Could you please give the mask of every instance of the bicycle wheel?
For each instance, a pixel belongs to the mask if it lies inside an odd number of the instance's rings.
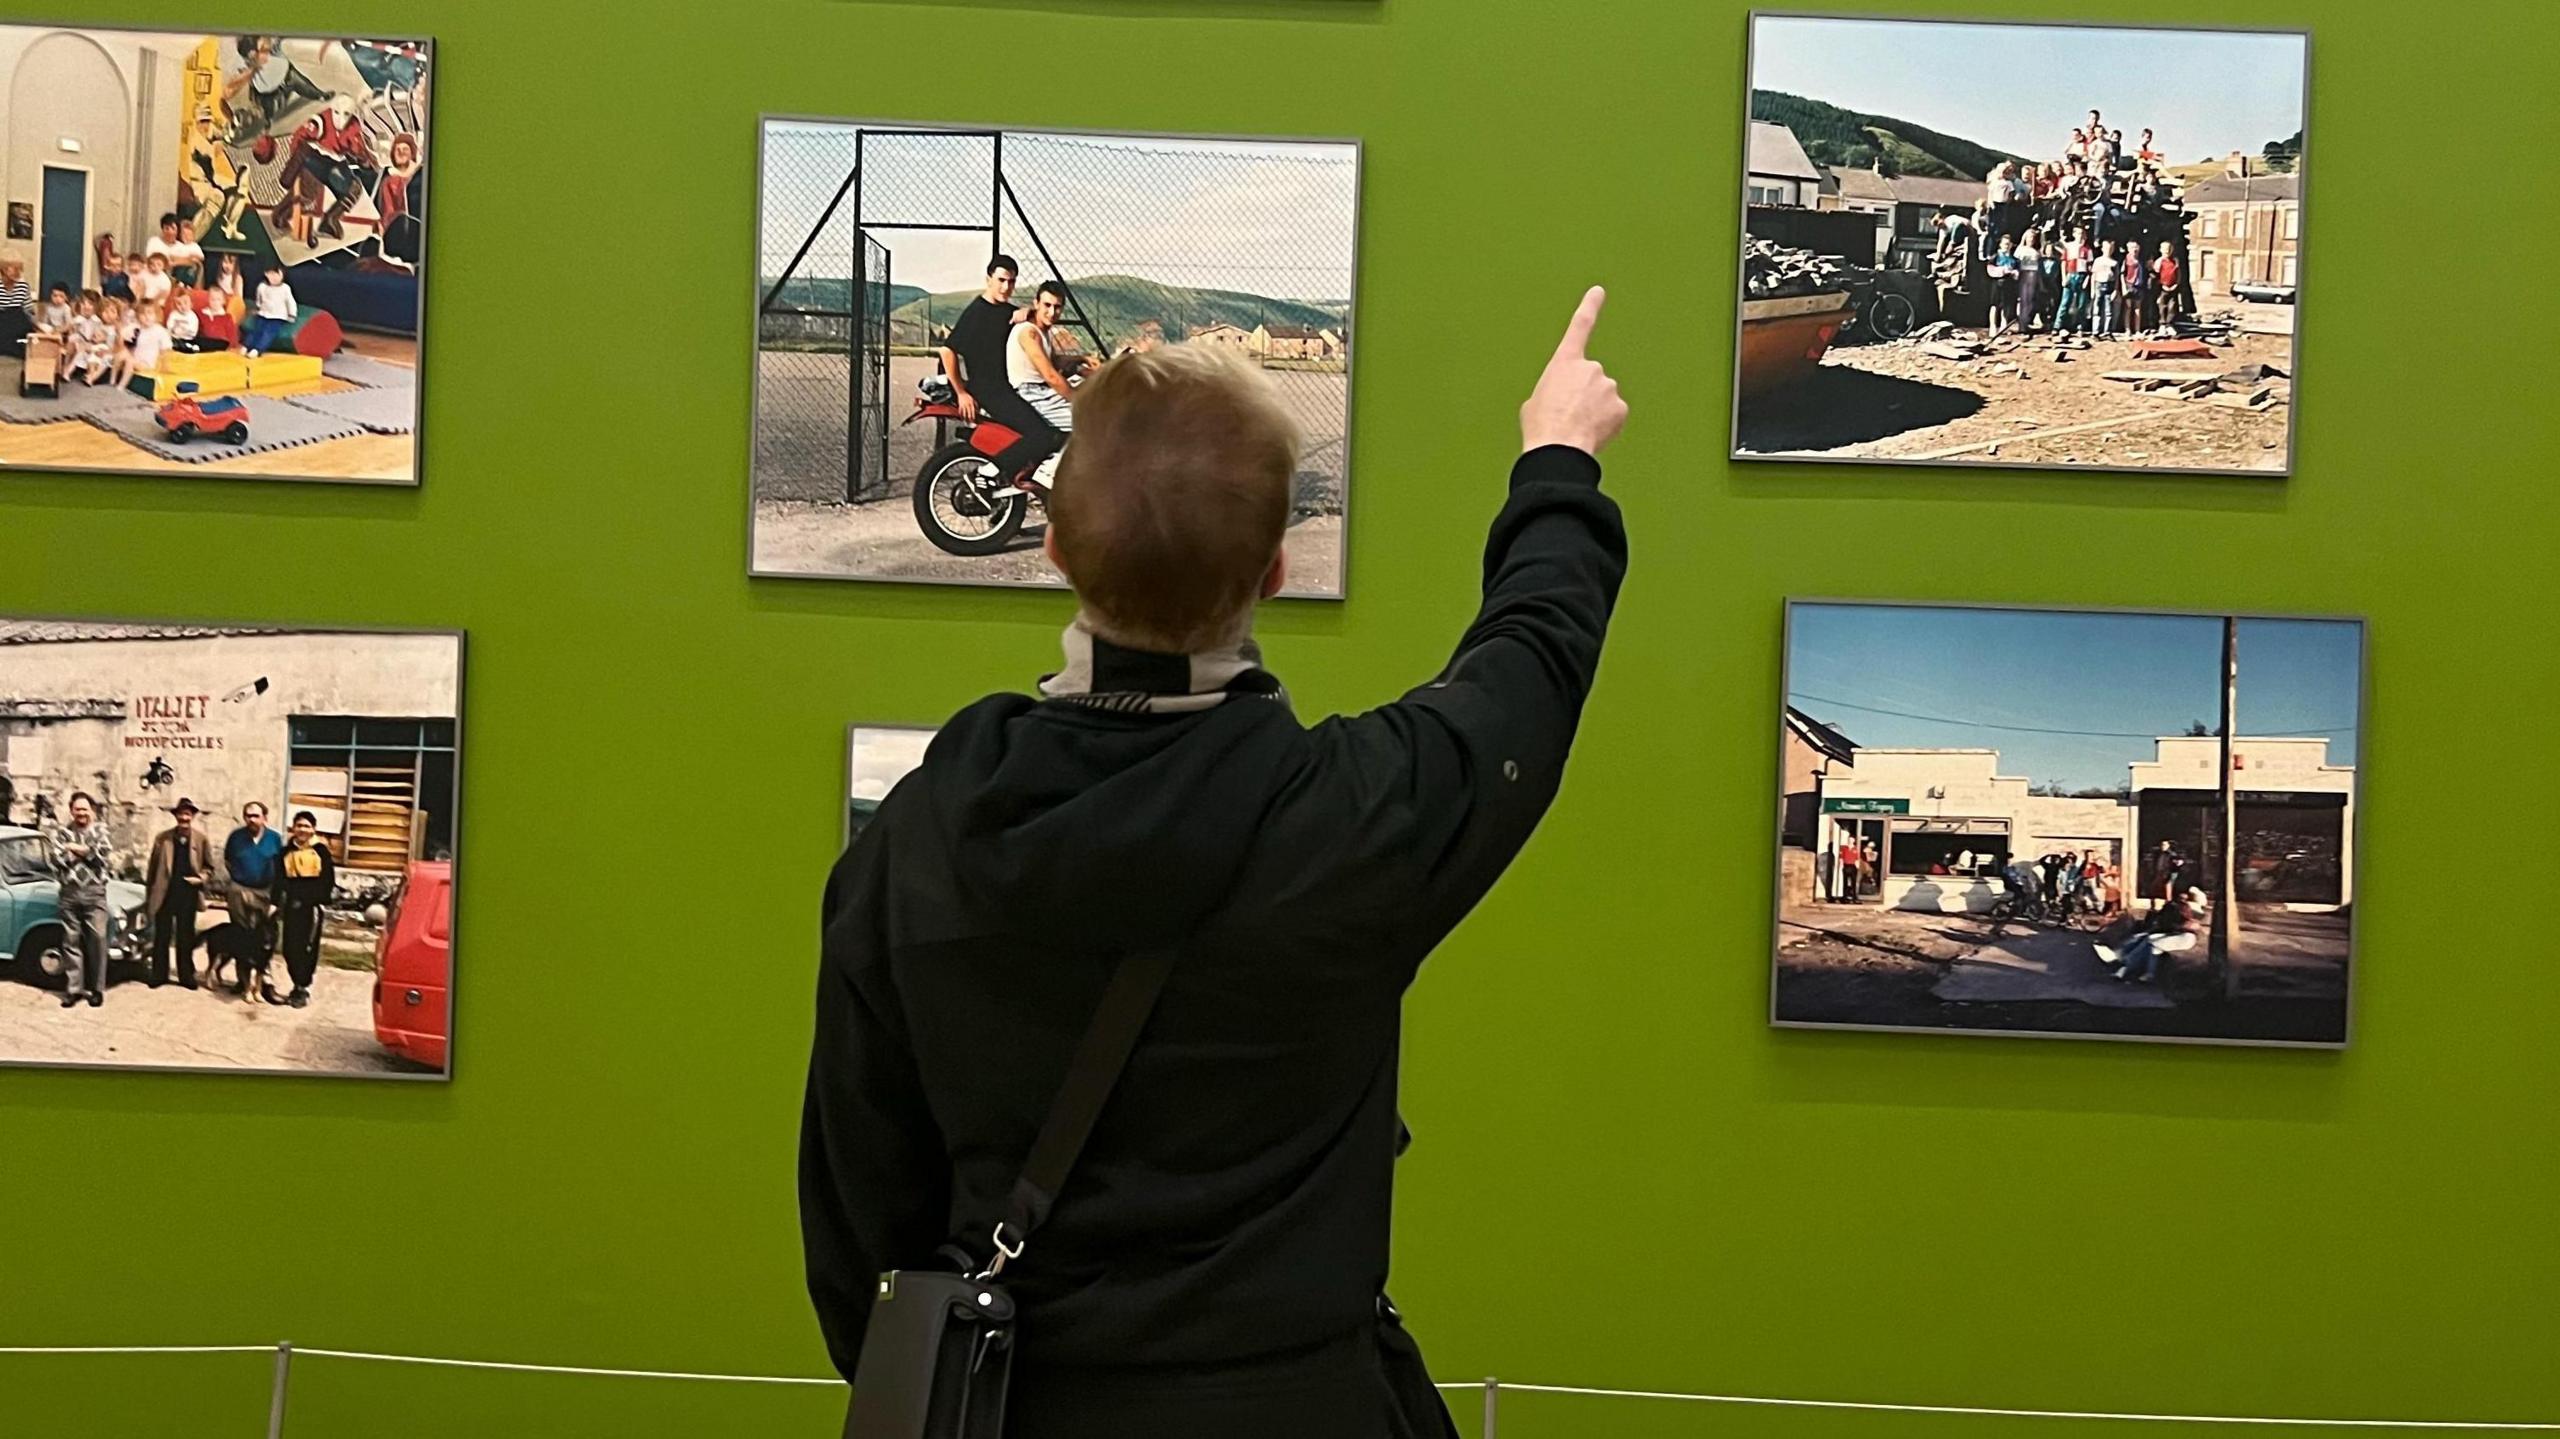
[[[1916,325],[1918,312],[1916,305],[1907,297],[1899,293],[1887,291],[1878,295],[1867,311],[1868,327],[1876,339],[1889,341],[1900,339],[1909,334]]]

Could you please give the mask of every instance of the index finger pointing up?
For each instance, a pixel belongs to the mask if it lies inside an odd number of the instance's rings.
[[[1570,321],[1557,350],[1557,357],[1577,359],[1585,357],[1588,340],[1595,326],[1605,300],[1605,289],[1595,285],[1587,291]]]

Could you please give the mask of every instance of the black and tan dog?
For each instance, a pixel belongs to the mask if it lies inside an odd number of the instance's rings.
[[[282,1004],[282,998],[267,983],[267,972],[274,946],[253,927],[227,920],[200,932],[198,937],[208,955],[206,982],[209,988],[220,988],[223,969],[227,965],[232,968],[234,990],[248,1003]]]

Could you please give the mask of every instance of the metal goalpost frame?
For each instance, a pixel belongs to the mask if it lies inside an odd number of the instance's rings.
[[[771,314],[840,322],[846,326],[845,497],[849,503],[877,499],[889,494],[889,364],[892,339],[893,253],[882,234],[901,231],[985,232],[990,259],[1000,251],[1008,208],[1046,271],[1066,287],[1066,321],[1090,339],[1097,354],[1108,354],[1109,341],[1080,301],[1005,171],[1003,130],[856,125],[853,130],[854,161],[784,267],[759,300],[759,325]],[[882,186],[865,184],[874,167],[867,148],[875,139],[984,139],[990,146],[985,222],[868,213],[879,205]],[[842,309],[785,306],[781,297],[809,261],[825,231],[839,223],[849,223],[853,237],[848,269],[849,301]]]

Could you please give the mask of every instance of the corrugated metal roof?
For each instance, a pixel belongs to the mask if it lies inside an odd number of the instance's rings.
[[[0,645],[78,642],[82,641],[179,639],[285,633],[293,632],[278,626],[226,626],[123,624],[85,621],[0,621]]]
[[[1813,164],[1791,131],[1785,125],[1755,120],[1750,123],[1747,167],[1750,174],[1819,180],[1822,174]]]

